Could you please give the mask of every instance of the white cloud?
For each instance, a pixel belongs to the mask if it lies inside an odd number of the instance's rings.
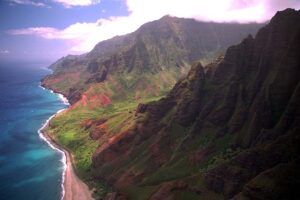
[[[70,8],[76,6],[88,6],[96,4],[98,4],[102,1],[100,0],[51,0],[52,2],[60,4],[67,8]],[[17,5],[15,4],[24,5],[30,5],[40,7],[46,7],[50,8],[50,6],[37,0],[6,0],[10,2],[10,5]]]
[[[93,23],[79,23],[73,24],[63,29],[57,29],[49,27],[33,27],[25,29],[11,30],[10,33],[16,35],[33,35],[42,37],[48,39],[62,39],[67,41],[72,46],[70,50],[71,51],[85,52],[90,50],[100,41],[111,38],[113,36],[126,34],[132,32],[145,23],[159,18],[167,14],[179,17],[193,18],[206,21],[226,22],[230,22],[234,21],[239,22],[263,22],[270,19],[274,15],[277,10],[281,10],[289,7],[300,8],[300,1],[294,0],[253,0],[249,1],[239,0],[157,0],[126,0],[127,7],[130,14],[124,17],[111,17],[108,19],[100,19]],[[58,1],[68,1],[66,0],[55,0]]]
[[[91,5],[100,3],[100,0],[51,0],[54,2],[59,3],[66,7],[66,8],[70,8],[74,6],[89,6]]]
[[[5,50],[0,50],[0,54],[9,54],[10,52],[11,51]]]
[[[41,2],[38,2],[30,0],[9,0],[11,6],[12,5],[16,4],[23,5],[30,5],[40,7],[49,7],[49,6]]]
[[[30,35],[41,36],[47,39],[55,39],[55,38],[59,39],[63,39],[64,38],[59,38],[57,37],[59,32],[60,31],[54,28],[48,27],[33,27],[29,28],[21,29],[11,30],[7,32],[13,35]]]

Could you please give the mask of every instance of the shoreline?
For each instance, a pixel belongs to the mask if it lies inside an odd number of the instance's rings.
[[[52,138],[45,130],[48,126],[50,121],[59,114],[68,108],[64,108],[59,110],[53,115],[48,118],[38,131],[39,137],[47,143],[49,147],[61,153],[62,157],[60,161],[63,163],[62,182],[61,184],[62,192],[61,200],[93,200],[92,195],[92,191],[88,187],[77,175],[74,169],[72,160],[73,161],[71,153],[66,149],[65,149]],[[64,104],[68,106],[70,105],[66,97],[61,94],[45,88],[41,84],[39,85],[43,90],[47,90],[57,95]]]

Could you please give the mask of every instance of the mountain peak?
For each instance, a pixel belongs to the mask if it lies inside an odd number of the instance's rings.
[[[121,74],[126,74],[130,73],[132,77],[136,78],[147,73],[156,74],[156,76],[161,73],[170,73],[172,81],[164,79],[166,82],[163,90],[171,87],[181,75],[186,74],[189,64],[200,59],[206,59],[206,61],[214,58],[204,58],[208,55],[213,56],[216,52],[221,53],[229,46],[236,43],[249,34],[255,34],[261,24],[230,24],[198,22],[193,19],[179,18],[167,15],[160,19],[143,25],[136,31],[127,35],[119,36],[98,43],[93,50],[85,55],[72,57],[68,56],[55,63],[52,68],[56,70],[55,75],[51,75],[45,79],[44,84],[50,83],[52,89],[57,90],[69,97],[71,104],[79,100],[82,90],[90,84],[95,83],[104,82],[110,77],[115,77]],[[66,78],[72,75],[80,77],[80,80]],[[146,83],[136,80],[136,83],[145,87]],[[155,88],[163,88],[159,86]]]
[[[158,20],[163,20],[176,19],[177,18],[178,20],[178,18],[170,15],[166,15],[162,17]]]
[[[172,22],[182,20],[194,20],[190,18],[181,18],[170,15],[166,15],[162,17],[159,19],[155,21],[160,22]]]
[[[300,11],[300,10],[298,10],[291,8],[286,8],[285,10],[277,11],[274,17],[272,18],[278,17],[278,15],[284,15],[291,14],[295,14]]]
[[[275,22],[279,21],[283,22],[290,19],[291,18],[296,17],[294,18],[299,18],[299,16],[300,10],[296,10],[291,8],[287,8],[287,9],[280,11],[279,10],[271,20],[271,23],[275,23]]]

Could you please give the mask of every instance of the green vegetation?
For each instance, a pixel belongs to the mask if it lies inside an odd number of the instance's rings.
[[[186,158],[182,158],[184,159],[181,159],[171,165],[162,167],[155,172],[151,175],[145,178],[143,182],[144,185],[155,185],[160,183],[163,182],[176,179],[177,178],[185,177],[190,174],[191,170],[191,167],[189,163]]]
[[[243,82],[246,71],[251,71],[250,76],[261,71],[251,64],[261,62],[241,58],[242,61],[237,61],[243,53],[253,51],[245,49],[247,45],[235,46],[240,54],[235,55],[235,49],[227,54],[233,58],[223,58],[223,65],[216,63],[205,69],[198,62],[193,66],[187,78],[182,78],[189,69],[187,63],[197,60],[208,62],[226,46],[228,41],[231,41],[236,32],[226,35],[227,28],[210,23],[208,32],[202,33],[204,27],[200,27],[194,19],[186,24],[170,17],[164,17],[157,27],[150,23],[140,28],[136,33],[106,41],[112,48],[99,44],[88,54],[61,60],[57,65],[57,73],[45,79],[45,83],[70,97],[73,104],[69,109],[52,120],[48,129],[50,135],[74,155],[74,164],[78,175],[96,189],[95,196],[100,197],[112,191],[109,186],[96,180],[101,178],[109,183],[120,193],[130,199],[146,200],[152,195],[172,196],[176,199],[199,199],[200,195],[202,199],[222,199],[228,194],[223,194],[223,183],[216,186],[220,194],[216,194],[211,188],[216,184],[213,175],[206,180],[205,176],[216,168],[226,164],[242,151],[238,139],[249,145],[254,137],[244,130],[254,125],[248,121],[253,119],[252,112],[259,113],[259,110],[244,108],[244,101],[256,102],[259,109],[264,96],[259,99],[247,96],[248,88],[259,88],[264,84],[253,85]],[[211,37],[211,31],[218,36],[215,46],[204,43],[216,39]],[[237,31],[240,38],[242,31],[240,25],[232,25]],[[227,184],[224,193],[231,190],[232,184]],[[245,69],[239,63],[244,63],[250,69]],[[205,74],[204,70],[212,70],[210,75]],[[172,90],[166,98],[159,99]],[[158,100],[156,103],[142,104]],[[260,124],[256,124],[259,134]],[[231,182],[224,179],[224,184]],[[264,76],[258,79],[263,82]],[[181,81],[173,87],[177,80]]]
[[[79,177],[86,181],[89,185],[95,189],[96,196],[105,196],[110,189],[104,184],[98,182],[94,182],[92,178],[91,163],[92,165],[92,156],[96,149],[110,138],[131,128],[135,123],[136,117],[134,116],[135,110],[140,101],[145,103],[159,99],[161,96],[152,96],[154,97],[145,98],[139,101],[122,101],[114,103],[105,107],[101,107],[90,109],[90,107],[81,105],[75,106],[60,114],[51,120],[49,127],[47,128],[47,132],[60,144],[72,154],[74,163],[75,170]],[[106,120],[104,124],[107,128],[103,141],[92,140],[90,136],[90,132],[89,128],[85,127],[85,123],[90,120],[95,121],[103,119]]]
[[[145,200],[149,199],[149,198],[153,192],[154,192],[159,188],[156,186],[149,186],[139,187],[133,186],[129,186],[125,188],[122,189],[127,197],[132,200]]]
[[[85,178],[85,176],[89,173],[90,169],[91,161],[91,157],[98,145],[98,143],[90,139],[89,133],[80,126],[79,119],[82,121],[87,114],[76,111],[74,111],[71,113],[62,114],[51,120],[50,126],[47,131],[53,137],[65,148],[72,153],[75,163],[74,162],[76,171],[81,178]]]

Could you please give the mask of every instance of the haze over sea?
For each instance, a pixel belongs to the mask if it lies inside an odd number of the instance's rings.
[[[47,200],[57,200],[61,198],[62,192],[61,185],[62,181],[63,163],[61,162],[62,156],[59,152],[49,147],[46,142],[39,137],[38,131],[46,120],[57,111],[66,107],[56,94],[44,89],[39,86],[40,79],[51,72],[47,69],[45,64],[29,63],[2,63],[0,65],[0,89],[1,93],[0,98],[0,195],[1,199],[18,200],[22,199],[31,200],[36,200],[40,199]]]

